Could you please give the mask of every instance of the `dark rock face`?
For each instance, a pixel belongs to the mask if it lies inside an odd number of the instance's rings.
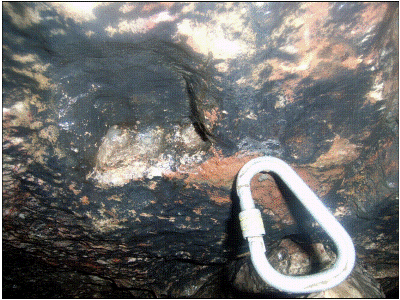
[[[348,285],[358,287],[354,282],[375,282],[369,273],[391,292],[398,290],[398,5],[394,3],[133,3],[93,4],[3,3],[3,242],[7,254],[18,248],[61,270],[91,274],[88,283],[115,287],[123,298],[126,292],[139,297],[188,297],[235,296],[234,290],[242,295],[277,292],[252,281],[253,289],[247,288],[239,267],[248,250],[238,226],[239,203],[235,190],[235,176],[246,161],[262,155],[272,155],[289,162],[350,233],[356,246],[358,266]],[[289,205],[290,195],[276,178],[259,173],[252,181],[253,196],[262,213],[267,232],[265,241],[271,255],[294,257],[290,251],[279,252],[284,241],[334,250],[322,231],[301,209]],[[302,274],[331,264],[335,254],[316,263],[304,253],[285,266],[275,263],[278,269],[289,274]],[[381,296],[378,289],[363,297]],[[338,295],[332,292],[320,296]]]

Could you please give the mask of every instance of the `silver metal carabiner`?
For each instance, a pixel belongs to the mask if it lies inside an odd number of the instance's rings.
[[[351,272],[354,266],[355,260],[355,249],[351,238],[345,230],[314,193],[288,164],[277,158],[265,156],[253,159],[244,165],[240,171],[237,178],[237,192],[240,199],[241,213],[239,214],[240,222],[244,238],[248,239],[252,262],[256,270],[263,280],[272,286],[282,291],[293,293],[309,293],[321,291],[329,289],[344,281]],[[284,275],[274,269],[268,261],[265,254],[266,249],[262,236],[265,232],[264,226],[261,217],[261,212],[255,207],[250,188],[250,182],[253,176],[262,171],[272,172],[279,176],[293,193],[330,237],[337,248],[337,257],[333,266],[329,269],[312,275],[294,276]]]

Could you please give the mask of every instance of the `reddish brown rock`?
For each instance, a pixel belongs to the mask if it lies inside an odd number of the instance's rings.
[[[398,3],[88,3],[5,3],[3,7],[3,242],[8,252],[18,248],[60,269],[83,272],[96,276],[84,282],[101,286],[114,285],[138,297],[190,297],[213,295],[231,297],[236,286],[245,286],[245,281],[232,283],[224,272],[248,252],[238,225],[239,202],[235,190],[235,177],[242,166],[252,158],[269,154],[287,161],[320,198],[349,232],[355,243],[359,265],[345,286],[316,296],[377,296],[379,292],[361,288],[373,282],[364,269],[381,282],[386,292],[398,291]],[[289,273],[307,269],[303,263],[312,261],[289,240],[294,239],[330,253],[331,245],[318,225],[301,210],[283,184],[272,175],[259,174],[252,179],[252,194],[265,222],[267,247],[278,256],[282,247],[293,260]],[[277,292],[253,280],[242,292],[271,293]],[[254,277],[248,266],[231,273],[238,278]],[[18,278],[7,274],[10,287]],[[21,267],[21,274],[29,271]]]

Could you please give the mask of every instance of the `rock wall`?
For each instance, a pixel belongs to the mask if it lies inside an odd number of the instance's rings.
[[[111,281],[119,288],[160,297],[206,296],[218,282],[227,284],[226,267],[243,260],[248,250],[238,226],[238,200],[235,190],[235,176],[243,165],[255,156],[272,155],[287,161],[316,193],[351,235],[356,247],[358,263],[391,291],[398,289],[398,3],[225,3],[13,3],[3,2],[3,242],[8,249],[19,248],[58,268],[82,272]],[[267,232],[265,241],[273,256],[284,240],[329,250],[333,247],[318,225],[303,212],[292,207],[287,192],[273,177],[259,173],[252,181],[253,196],[262,212]]]

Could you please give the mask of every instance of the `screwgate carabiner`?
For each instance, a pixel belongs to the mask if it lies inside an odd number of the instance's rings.
[[[344,281],[351,272],[354,266],[355,260],[355,251],[353,243],[349,235],[345,230],[314,193],[288,164],[281,160],[273,157],[266,156],[254,159],[245,164],[240,171],[237,178],[237,192],[240,199],[241,213],[239,214],[240,222],[244,238],[248,239],[252,262],[256,270],[263,280],[272,286],[282,291],[293,293],[309,293],[321,291],[329,289]],[[266,249],[262,236],[265,232],[260,211],[255,207],[250,188],[250,182],[253,176],[262,171],[272,172],[279,176],[330,237],[337,248],[337,257],[333,266],[329,269],[312,275],[294,276],[284,275],[274,269],[268,261],[265,255]]]

